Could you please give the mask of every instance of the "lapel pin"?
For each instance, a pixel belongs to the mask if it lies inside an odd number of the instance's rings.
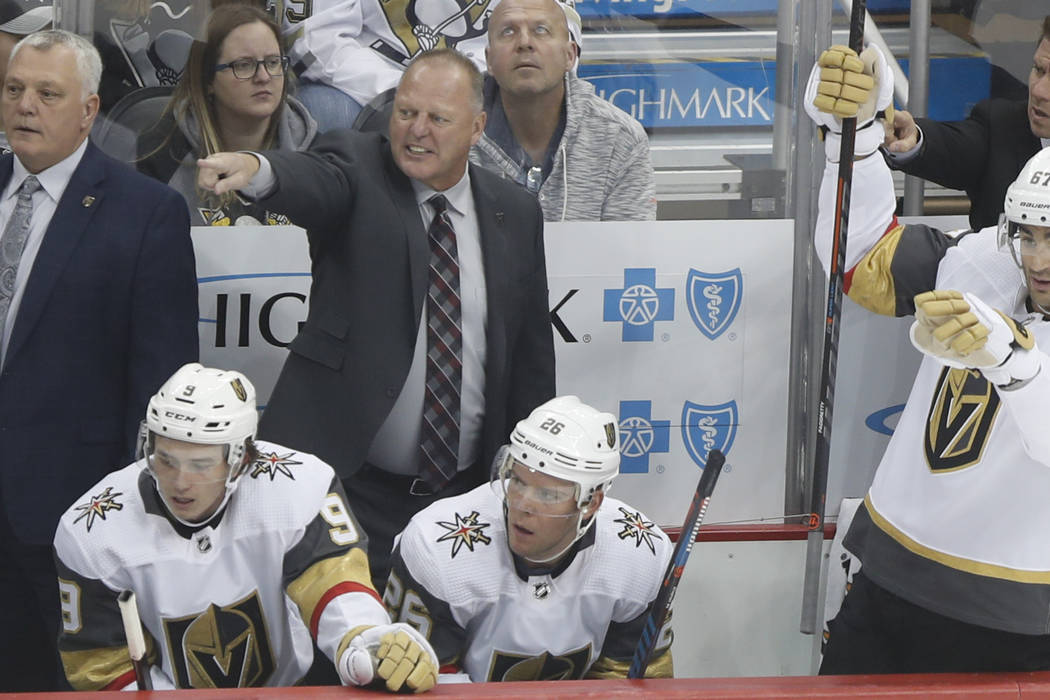
[[[83,198],[82,202],[82,206],[86,208],[90,207],[94,204],[95,200],[95,196],[88,195]]]
[[[495,213],[496,222],[502,225],[504,221],[504,213],[501,211]]]

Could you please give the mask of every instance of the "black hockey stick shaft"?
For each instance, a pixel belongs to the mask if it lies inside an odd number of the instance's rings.
[[[831,444],[832,417],[841,313],[847,236],[855,141],[857,124],[855,118],[842,119],[842,129],[836,192],[834,228],[824,329],[820,387],[821,393],[817,411],[817,429],[813,467],[802,604],[800,630],[804,635],[816,632],[819,586],[823,548],[825,508]],[[859,54],[862,49],[866,4],[865,0],[852,0],[850,23],[849,46]]]
[[[725,461],[724,453],[713,448],[708,454],[704,468],[670,561],[664,575],[663,581],[652,606],[650,614],[645,623],[628,672],[628,678],[642,678],[648,666],[660,633],[669,614],[676,590],[705,514],[714,488]]]
[[[153,690],[149,661],[147,657],[147,649],[138,611],[135,593],[129,589],[125,589],[118,596],[118,604],[121,614],[130,657],[132,662],[139,690]]]

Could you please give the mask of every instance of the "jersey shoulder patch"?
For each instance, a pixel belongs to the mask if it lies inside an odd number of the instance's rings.
[[[461,560],[469,554],[477,554],[491,548],[495,538],[503,536],[503,517],[486,483],[465,494],[438,501],[414,516],[403,537],[410,538],[404,542],[403,548],[422,548],[439,561]]]
[[[666,536],[654,522],[650,520],[641,512],[620,502],[611,514],[612,519],[610,524],[615,528],[616,538],[623,543],[633,545],[634,549],[647,551],[651,556],[656,556],[659,547],[668,541]]]

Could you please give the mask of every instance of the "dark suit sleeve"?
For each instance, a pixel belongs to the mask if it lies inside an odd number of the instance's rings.
[[[355,134],[349,130],[337,129],[319,136],[308,151],[268,151],[263,154],[270,163],[277,181],[276,191],[260,201],[269,209],[284,214],[314,237],[326,231],[345,231],[345,225],[350,220],[355,191],[355,169],[359,162],[354,150]]]
[[[972,190],[979,184],[985,173],[989,157],[991,121],[991,105],[987,99],[976,105],[968,118],[960,121],[942,122],[921,118],[915,119],[923,133],[923,144],[918,155],[905,163],[899,164],[891,160],[890,165],[896,169],[952,189],[963,190]]]
[[[548,281],[546,272],[542,214],[538,202],[534,199],[530,202],[534,209],[531,217],[525,220],[532,222],[529,232],[532,242],[531,250],[534,266],[526,282],[524,316],[520,333],[511,349],[510,368],[510,388],[507,407],[508,433],[518,420],[525,418],[535,408],[555,395],[555,359],[549,311]]]
[[[127,435],[135,436],[149,399],[169,376],[185,363],[196,361],[199,354],[198,325],[198,296],[195,265],[187,207],[180,194],[165,187],[158,195],[149,220],[145,225],[130,294],[128,377],[126,404]]]

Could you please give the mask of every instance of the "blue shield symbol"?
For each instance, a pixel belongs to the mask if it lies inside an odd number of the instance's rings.
[[[730,271],[717,275],[707,274],[691,268],[687,278],[686,295],[689,312],[695,324],[705,336],[713,340],[723,333],[733,321],[740,307],[743,289],[742,274],[738,267]]]
[[[682,418],[682,431],[683,441],[690,456],[698,466],[704,466],[709,451],[716,448],[728,455],[734,440],[738,423],[738,409],[735,400],[719,405],[703,405],[686,401],[683,407]]]

